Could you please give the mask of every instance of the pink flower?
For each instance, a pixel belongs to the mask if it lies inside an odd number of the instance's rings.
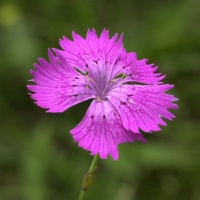
[[[73,31],[73,37],[74,41],[70,41],[65,37],[60,41],[60,45],[64,50],[53,49],[56,56],[50,50],[48,51],[50,64],[41,58],[38,58],[40,65],[34,64],[37,71],[30,70],[33,76],[33,80],[37,85],[28,85],[28,89],[35,93],[30,96],[36,100],[36,104],[43,108],[50,109],[46,112],[62,112],[74,105],[92,98],[93,100],[84,118],[74,129],[70,131],[74,138],[75,142],[79,142],[79,145],[85,149],[91,151],[91,156],[99,153],[101,158],[107,158],[109,152],[116,161],[118,158],[118,152],[117,145],[121,143],[138,141],[147,142],[143,137],[139,129],[145,132],[160,131],[159,125],[166,125],[162,118],[172,120],[175,116],[166,109],[175,109],[179,107],[171,102],[179,100],[172,95],[164,93],[174,86],[158,82],[165,77],[157,73],[153,73],[158,69],[152,64],[146,64],[148,59],[137,60],[136,53],[127,53],[122,43],[122,35],[116,43],[117,33],[113,38],[109,39],[109,32],[104,29],[100,37],[98,38],[94,29],[91,32],[89,29],[85,40]]]

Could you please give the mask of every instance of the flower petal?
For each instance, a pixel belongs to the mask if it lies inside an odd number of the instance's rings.
[[[36,64],[34,65],[37,71],[31,70],[31,73],[34,77],[33,81],[37,83],[37,85],[28,85],[27,88],[36,94],[30,94],[32,98],[36,100],[36,104],[43,108],[49,108],[48,112],[62,112],[72,106],[81,102],[95,97],[92,90],[86,88],[86,81],[84,76],[80,74],[72,67],[68,63],[61,55],[57,54],[57,57],[54,56],[50,49],[49,52],[49,57],[51,64],[42,59],[39,59],[40,65]]]
[[[170,102],[178,100],[172,95],[165,94],[164,92],[172,88],[174,86],[166,84],[167,85],[123,85],[120,87],[116,88],[112,91],[111,91],[107,97],[112,103],[118,111],[120,113],[123,124],[126,129],[134,132],[139,134],[139,128],[146,132],[156,131],[160,130],[159,124],[162,125],[166,125],[166,123],[162,120],[161,116],[166,119],[170,120],[175,117],[175,116],[166,109],[175,109],[179,107],[175,104]]]
[[[125,73],[127,77],[126,82],[132,81],[133,82],[138,82],[148,84],[156,84],[163,83],[158,81],[162,80],[165,76],[166,75],[161,76],[160,77],[161,73],[154,73],[157,69],[159,67],[154,67],[153,69],[154,64],[147,64],[148,59],[137,60],[137,56],[136,53],[132,52],[130,53],[126,53],[125,48],[123,48],[119,59],[118,58],[118,63],[120,63],[121,67],[121,72]]]
[[[110,153],[114,160],[118,160],[118,152],[117,145],[121,143],[128,142],[134,142],[136,139],[142,142],[147,142],[143,137],[142,133],[134,133],[125,129],[122,124],[121,118],[117,111],[114,107],[109,100],[100,102],[95,99],[90,106],[84,118],[74,129],[70,131],[74,138],[75,142],[79,142],[79,146],[80,146],[87,150],[91,151],[91,155],[96,155],[94,154],[99,153],[101,158],[107,158],[108,154]]]
[[[98,62],[98,60],[106,61],[111,63],[115,61],[118,57],[121,51],[123,36],[122,34],[121,36],[117,42],[116,41],[118,33],[113,38],[109,39],[109,33],[108,31],[104,29],[99,39],[94,28],[91,32],[89,28],[87,35],[85,40],[80,36],[74,32],[72,33],[74,41],[71,41],[65,37],[63,37],[63,40],[60,40],[60,46],[65,50],[63,51],[56,49],[52,49],[56,52],[58,52],[67,59],[70,64],[76,67],[80,70],[87,71],[88,69],[88,65],[86,65],[92,61],[95,62]]]

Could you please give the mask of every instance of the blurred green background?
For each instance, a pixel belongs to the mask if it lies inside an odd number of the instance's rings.
[[[54,114],[49,113],[34,104],[28,93],[26,86],[32,77],[29,72],[39,56],[47,59],[47,49],[52,47],[59,48],[58,40],[64,35],[72,40],[71,34],[73,30],[85,38],[88,28],[95,28],[99,36],[104,28],[109,29],[111,37],[117,32],[124,33],[124,45],[128,52],[133,51],[138,53],[138,59],[148,58],[150,63],[154,63],[159,66],[159,72],[166,74],[165,83],[175,84],[175,88],[169,92],[180,99],[177,103],[180,109],[171,111],[178,117],[172,121],[167,121],[168,127],[162,127],[163,131],[150,134],[144,133],[149,143],[145,144],[138,142],[119,145],[120,156],[118,161],[114,161],[109,155],[108,159],[99,161],[99,168],[95,173],[96,179],[86,195],[86,200],[200,200],[200,192],[200,106],[200,0],[194,0],[84,0],[50,0],[31,1],[25,0],[1,0],[0,5],[0,200],[77,200],[82,182],[82,179],[90,164],[92,157],[74,142],[69,130],[75,127],[83,117],[90,102],[86,102],[69,109],[63,113]]]

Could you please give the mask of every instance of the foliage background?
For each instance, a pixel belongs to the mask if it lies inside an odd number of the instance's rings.
[[[148,58],[150,63],[156,63],[159,67],[159,72],[166,74],[165,83],[175,84],[175,88],[169,92],[181,99],[177,102],[180,108],[172,111],[177,117],[174,121],[167,121],[168,127],[162,127],[163,131],[152,134],[144,134],[149,143],[143,144],[138,142],[119,145],[120,157],[118,161],[113,161],[110,157],[105,160],[100,160],[95,182],[87,193],[86,199],[127,200],[200,200],[200,122],[200,97],[199,93],[200,83],[200,11],[200,0],[110,0],[72,0],[42,0],[38,1],[18,0],[1,0],[0,5],[0,152],[0,199],[5,200],[77,200],[83,177],[89,166],[92,158],[89,153],[79,147],[73,140],[68,131],[78,124],[86,112],[89,102],[83,103],[72,108],[63,113],[54,114],[46,113],[44,109],[37,107],[29,96],[26,88],[27,80],[32,78],[29,72],[38,56],[47,59],[47,49],[52,47],[59,48],[58,39],[64,35],[72,39],[71,33],[73,30],[85,37],[88,28],[95,28],[99,36],[104,27],[110,31],[110,36],[124,32],[124,45],[128,52],[132,51],[137,52],[139,59]]]

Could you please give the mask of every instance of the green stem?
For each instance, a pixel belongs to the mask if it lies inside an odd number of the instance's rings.
[[[94,178],[93,172],[95,171],[97,163],[99,158],[99,154],[96,154],[93,159],[89,169],[83,180],[83,184],[81,190],[78,200],[83,200],[86,192],[87,191],[89,187],[92,183],[93,182],[95,177]]]

